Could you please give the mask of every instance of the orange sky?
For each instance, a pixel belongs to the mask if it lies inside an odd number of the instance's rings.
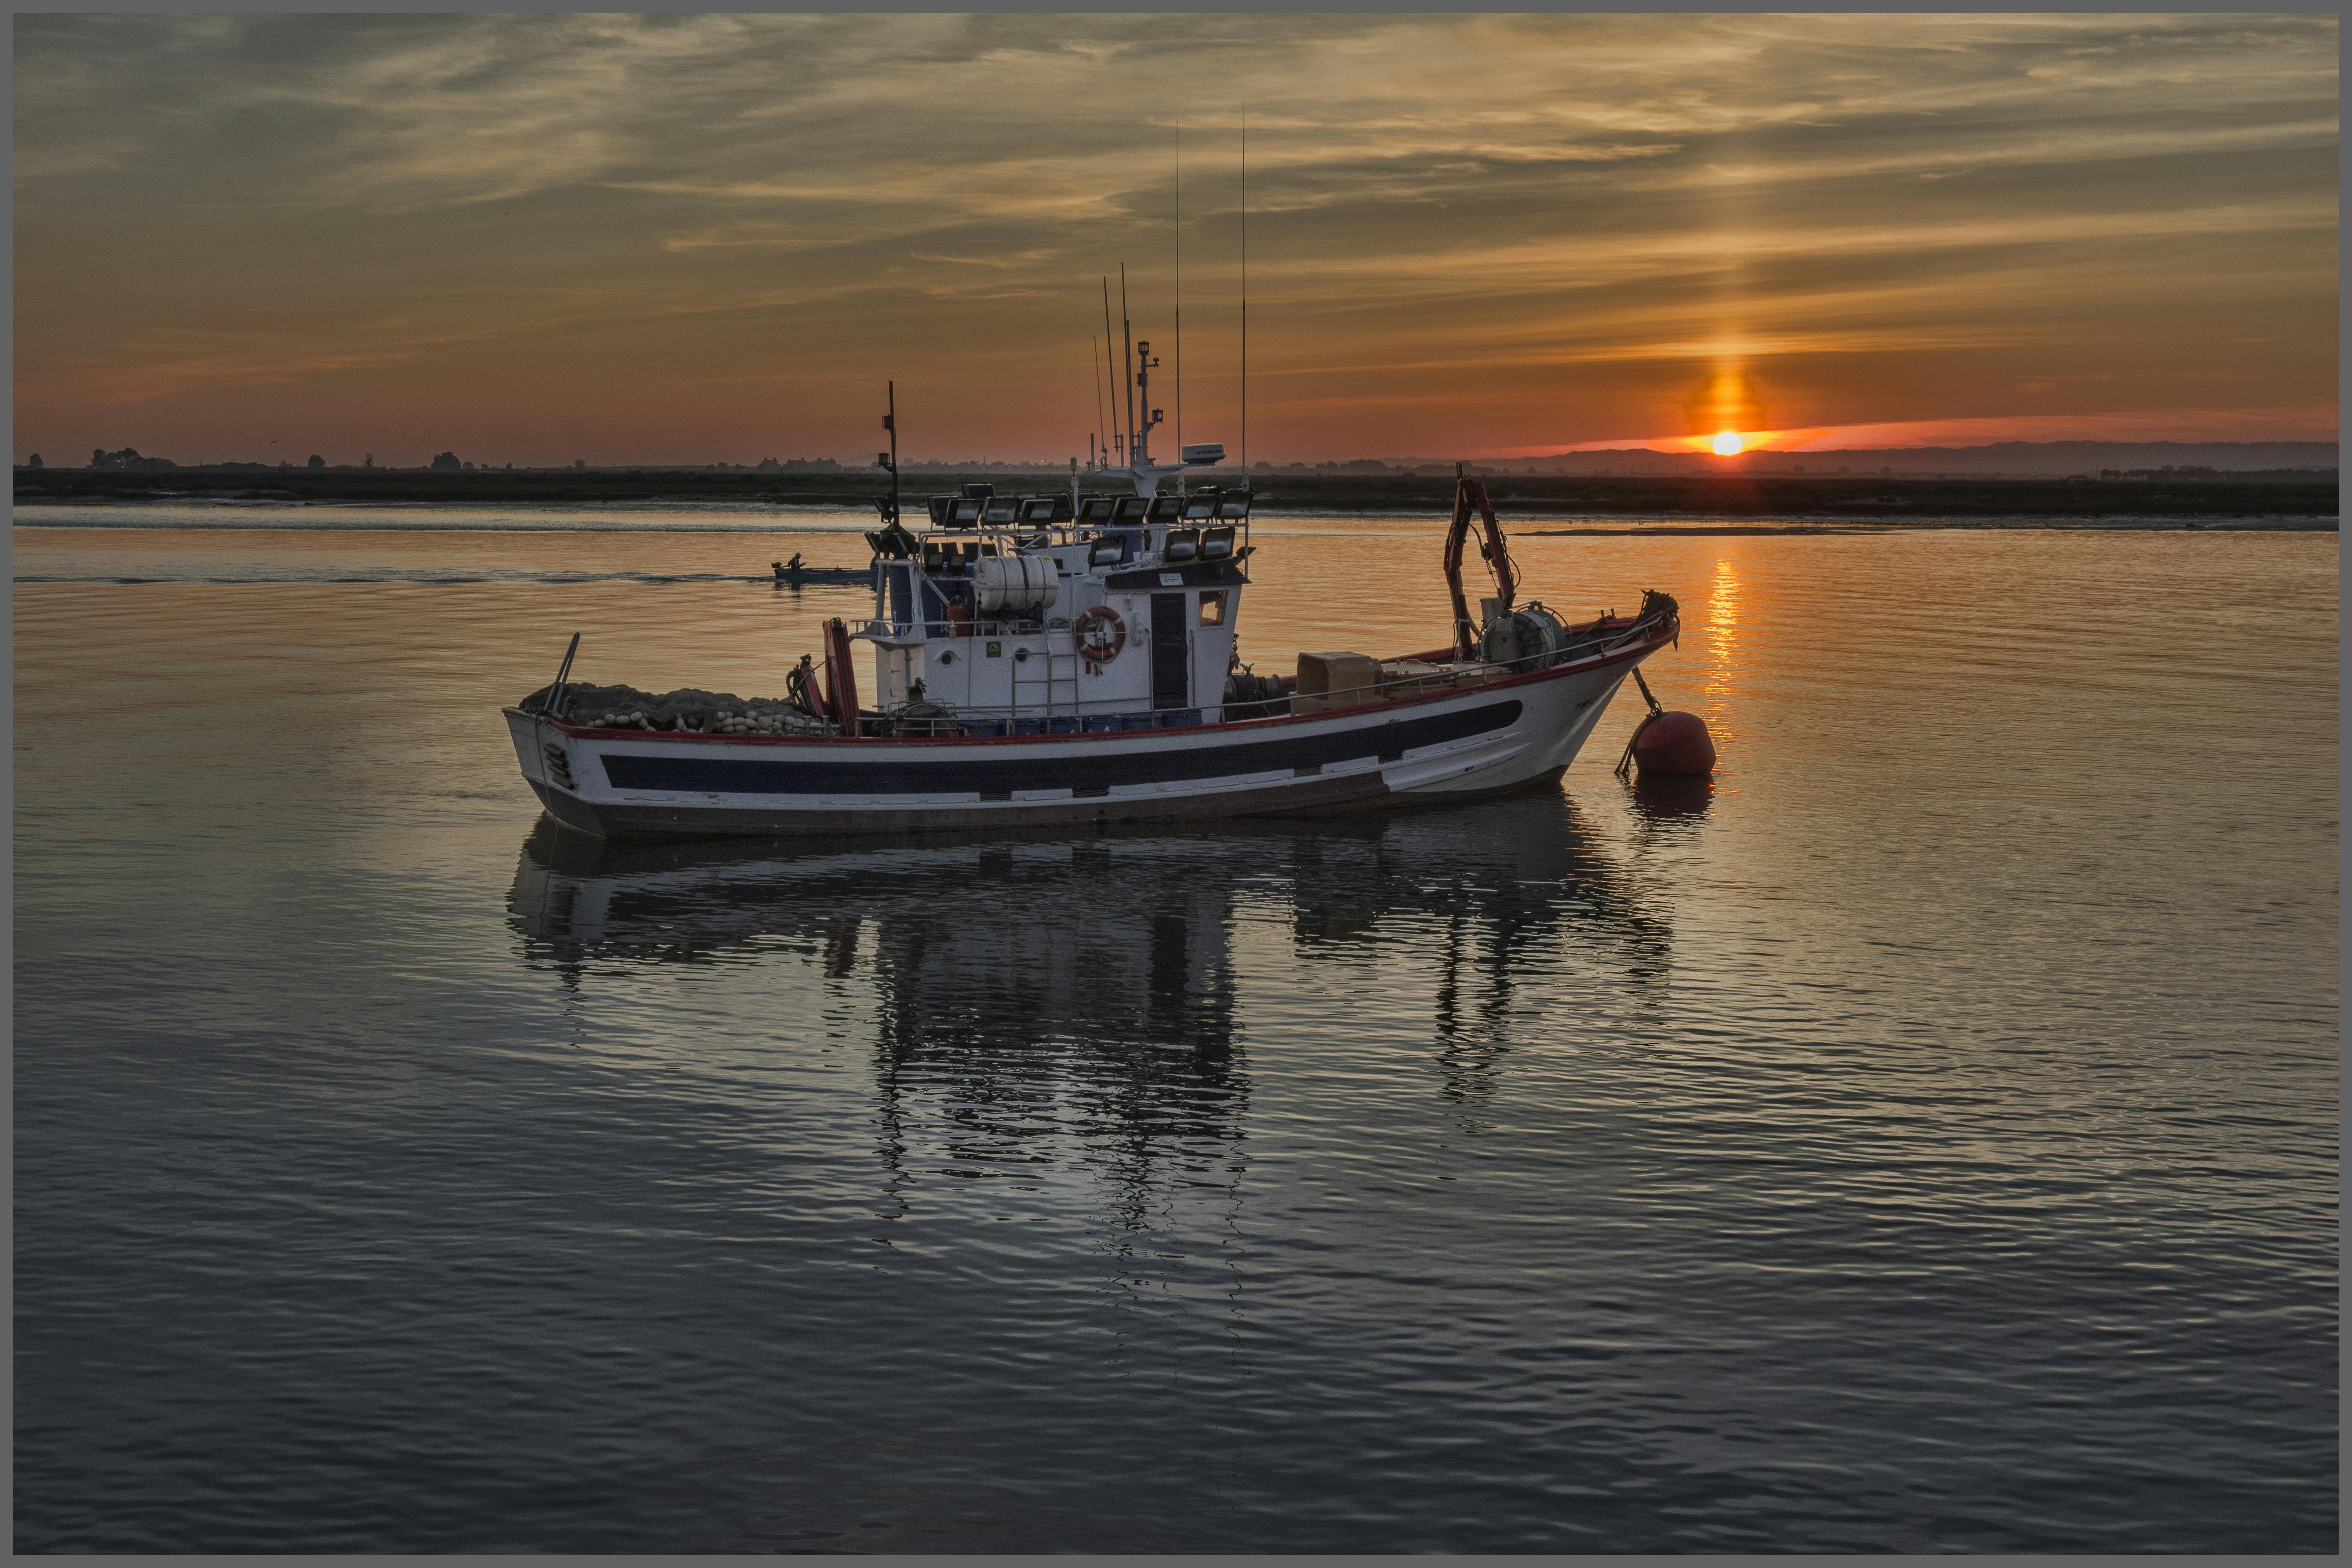
[[[1720,427],[1811,448],[2038,439],[2335,439],[2337,27],[2326,16],[16,16],[16,450],[68,462],[122,444],[186,461],[293,458],[415,465],[445,447],[486,463],[755,461],[766,456],[870,458],[885,377],[895,377],[910,455],[1060,458],[1087,450],[1102,275],[1127,262],[1136,325],[1165,362],[1152,398],[1177,422],[1172,280],[1181,238],[1184,437],[1239,447],[1240,103],[1248,108],[1249,454],[1253,460],[1540,455],[1582,446],[1698,445]]]

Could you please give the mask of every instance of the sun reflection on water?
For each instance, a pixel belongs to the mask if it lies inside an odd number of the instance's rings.
[[[1707,682],[1704,689],[1710,700],[1707,717],[1718,722],[1724,708],[1722,699],[1729,695],[1738,647],[1739,594],[1742,586],[1728,559],[1718,557],[1715,566],[1715,574],[1708,602],[1708,622],[1711,657]]]

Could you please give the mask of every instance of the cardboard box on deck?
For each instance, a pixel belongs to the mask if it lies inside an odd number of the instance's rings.
[[[1297,684],[1290,709],[1294,715],[1349,708],[1379,700],[1380,661],[1369,656],[1349,652],[1301,652],[1298,657]]]

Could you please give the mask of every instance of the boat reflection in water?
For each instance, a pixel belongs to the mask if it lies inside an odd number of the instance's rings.
[[[587,970],[618,963],[790,963],[812,978],[868,985],[885,1107],[917,1093],[996,1140],[1020,1142],[1017,1127],[1164,1134],[1199,1159],[1234,1133],[1249,1087],[1235,1043],[1249,1037],[1248,998],[1275,999],[1322,961],[1378,966],[1385,1026],[1430,1033],[1442,1094],[1481,1099],[1507,1051],[1516,973],[1566,945],[1633,984],[1666,972],[1672,931],[1632,875],[1610,860],[1571,802],[1549,793],[1349,824],[1238,822],[1216,830],[1114,829],[1089,837],[1001,835],[957,846],[928,840],[823,853],[796,843],[595,841],[543,820],[525,842],[509,908],[530,954],[577,982]],[[810,1008],[778,1008],[777,1018],[811,1017]]]

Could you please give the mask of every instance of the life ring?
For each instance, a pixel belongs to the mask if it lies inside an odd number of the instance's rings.
[[[1122,619],[1117,612],[1106,605],[1097,605],[1080,614],[1073,623],[1072,631],[1079,657],[1090,665],[1097,668],[1111,661],[1125,646],[1127,632]]]

